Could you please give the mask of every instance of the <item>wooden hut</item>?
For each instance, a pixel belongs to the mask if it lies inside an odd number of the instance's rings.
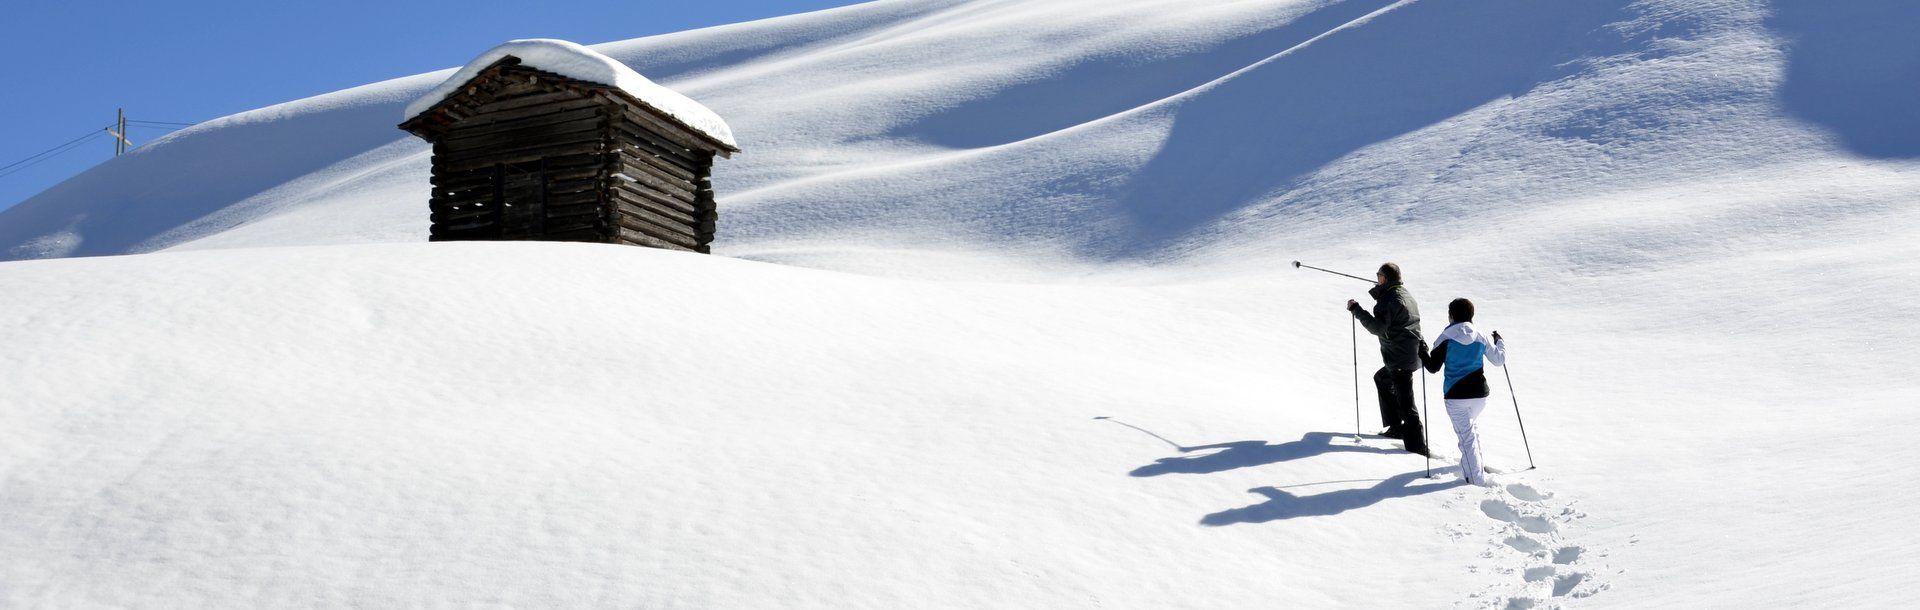
[[[432,143],[431,240],[535,240],[619,243],[709,253],[717,216],[710,178],[714,158],[739,152],[725,123],[704,106],[648,81],[618,62],[571,42],[537,40],[511,42],[483,55],[412,106],[400,128]]]

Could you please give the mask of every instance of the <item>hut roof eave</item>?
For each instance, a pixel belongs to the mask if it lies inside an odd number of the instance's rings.
[[[687,97],[651,81],[618,61],[576,43],[553,39],[526,39],[509,41],[482,54],[406,107],[402,123],[410,121],[440,104],[487,68],[509,56],[517,58],[522,65],[569,78],[611,87],[668,116],[699,134],[712,139],[732,151],[739,150],[729,126],[717,113]]]

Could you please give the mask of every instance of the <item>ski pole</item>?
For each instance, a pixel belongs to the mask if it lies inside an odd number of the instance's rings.
[[[1354,394],[1354,407],[1356,426],[1356,431],[1353,442],[1359,443],[1362,441],[1361,434],[1360,396],[1357,357],[1357,317],[1349,315],[1351,321],[1350,332],[1353,348],[1353,372]]]
[[[1356,432],[1353,441],[1357,443],[1362,442],[1361,435],[1362,426],[1361,422],[1357,356],[1357,317],[1350,316],[1352,321],[1350,333],[1353,345],[1353,370],[1355,401]],[[1291,263],[1296,268],[1306,268],[1372,283],[1374,280],[1303,264],[1296,260]]]
[[[1363,281],[1369,283],[1375,283],[1375,280],[1365,278],[1353,275],[1330,270],[1308,265],[1303,265],[1300,261],[1292,261],[1292,265],[1296,268],[1302,268],[1311,269],[1354,279]]]
[[[1427,434],[1427,428],[1434,426],[1434,420],[1427,415],[1432,413],[1427,408],[1427,366],[1421,366],[1421,421],[1421,445],[1427,445],[1427,478],[1434,478],[1434,445],[1428,443],[1433,436]]]
[[[1530,444],[1528,441],[1524,426],[1524,421],[1517,403],[1517,395],[1514,393],[1510,370],[1510,365],[1503,364],[1502,367],[1509,388],[1510,396],[1515,407],[1516,419],[1519,424],[1520,429],[1523,439],[1523,445],[1526,449],[1527,455],[1529,459],[1529,471],[1536,468],[1530,449]]]

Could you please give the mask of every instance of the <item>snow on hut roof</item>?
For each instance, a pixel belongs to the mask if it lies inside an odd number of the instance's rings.
[[[519,58],[521,65],[575,79],[614,87],[661,112],[729,147],[737,148],[730,128],[718,114],[686,96],[655,83],[612,58],[573,42],[555,39],[523,39],[509,41],[483,53],[460,69],[449,78],[406,107],[403,120],[411,120],[443,101],[486,68],[508,56]]]

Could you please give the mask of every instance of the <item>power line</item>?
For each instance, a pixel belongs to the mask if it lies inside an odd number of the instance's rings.
[[[85,139],[85,138],[100,134],[101,132],[97,130],[90,130],[87,134],[54,147],[5,166],[0,166],[0,170],[5,170],[38,157],[52,152],[55,150]]]
[[[0,168],[0,177],[5,177],[19,172],[64,153],[76,149],[81,145],[99,136],[104,135],[104,131],[96,131],[43,152]]]
[[[69,141],[14,162],[0,167],[0,177],[8,176],[75,149],[81,145],[103,134],[113,135],[121,144],[131,144],[125,137],[125,126],[161,129],[176,131],[181,128],[198,125],[194,123],[125,119],[124,115],[114,124],[93,131]],[[119,132],[111,131],[117,126],[122,127]],[[124,150],[117,149],[116,156]]]
[[[90,130],[87,134],[28,157],[4,166],[0,166],[0,172],[33,160],[36,158],[53,153],[57,150],[103,133],[98,130]]]

